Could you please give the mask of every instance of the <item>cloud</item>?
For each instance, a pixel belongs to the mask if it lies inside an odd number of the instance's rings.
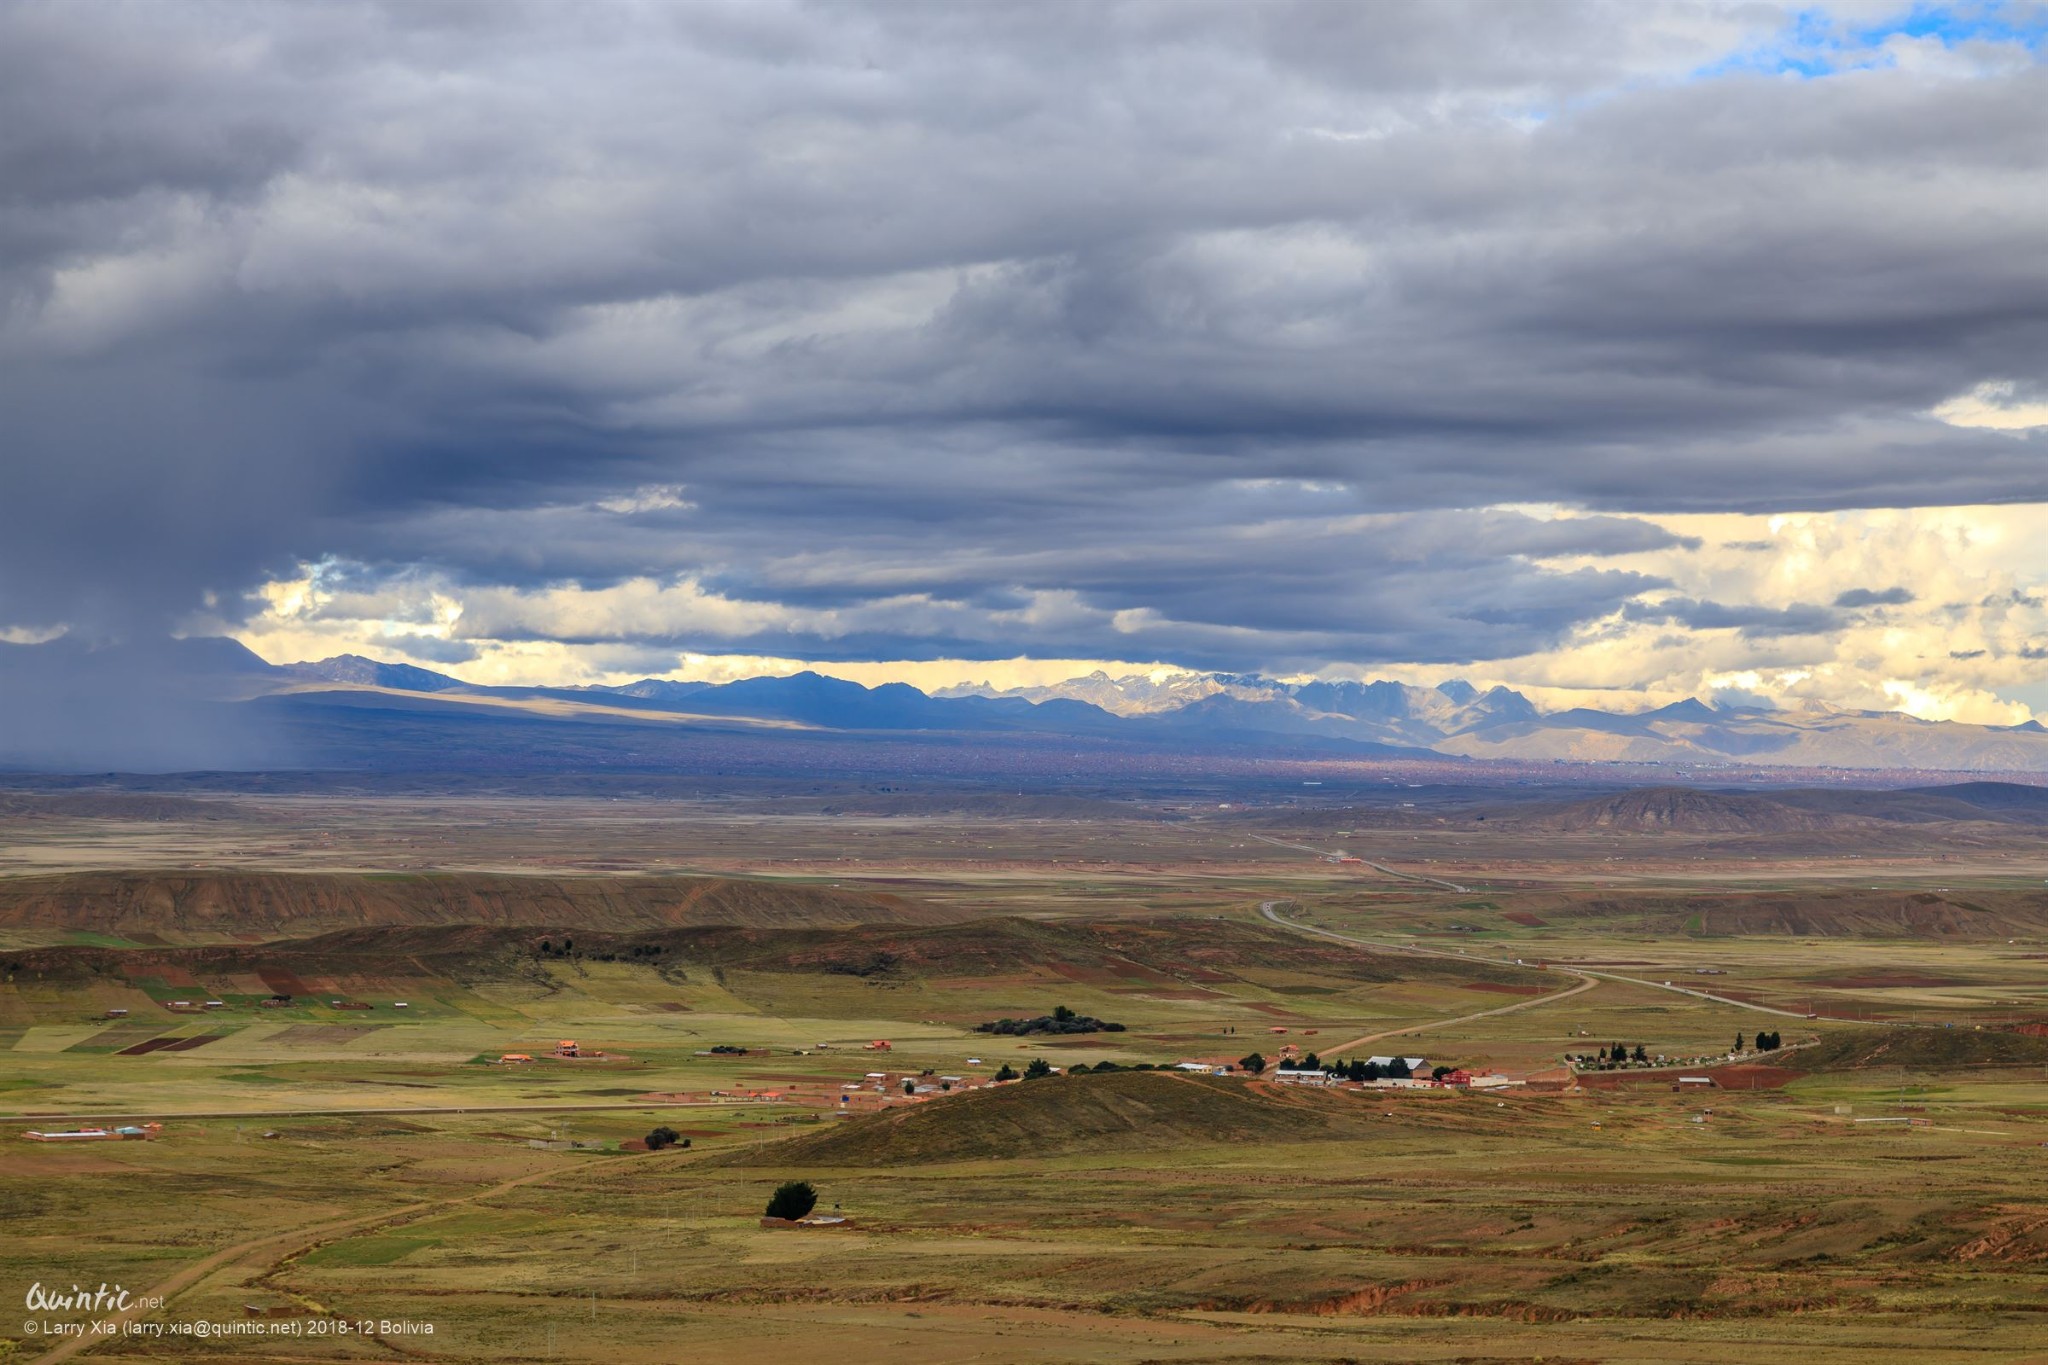
[[[1902,605],[1916,601],[1915,594],[1901,585],[1881,590],[1858,588],[1844,591],[1834,599],[1834,607],[1852,609],[1888,605]]]
[[[1643,657],[1633,627],[1791,655],[1843,629],[1856,582],[1800,594],[1723,558],[1681,519],[2048,500],[2048,464],[2021,425],[2034,391],[1997,377],[2048,374],[2048,214],[2038,190],[2044,74],[2023,33],[1840,20],[1817,52],[1808,10],[1742,3],[1377,7],[1106,4],[1045,7],[1030,19],[951,6],[753,4],[574,12],[554,6],[125,8],[78,0],[1,12],[0,312],[0,622],[94,638],[207,622],[271,639],[362,639],[428,653],[606,650],[818,659],[1132,658],[1270,670],[1529,659],[1576,647],[1588,676]],[[316,608],[290,613],[259,592],[325,565]],[[1746,522],[1743,557],[1783,565],[1784,547]]]
[[[1780,608],[1746,604],[1738,605],[1676,597],[1650,603],[1633,603],[1623,610],[1625,618],[1633,621],[1678,624],[1695,631],[1735,630],[1748,639],[1827,634],[1839,626],[1841,617],[1829,608],[1802,603]]]
[[[1950,425],[2018,433],[2048,426],[2048,398],[2022,392],[2012,380],[1981,382],[1965,394],[1945,400],[1930,410],[1930,415]]]

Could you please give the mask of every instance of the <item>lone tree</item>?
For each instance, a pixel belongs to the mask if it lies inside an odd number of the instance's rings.
[[[1024,1080],[1041,1078],[1054,1074],[1052,1067],[1043,1058],[1034,1058],[1028,1063],[1023,1075]]]
[[[647,1134],[644,1140],[649,1151],[657,1151],[675,1145],[681,1141],[681,1135],[674,1129],[664,1125],[657,1127]]]
[[[1736,1054],[1745,1051],[1743,1035],[1739,1033],[1737,1033],[1733,1050]]]
[[[1260,1075],[1266,1068],[1266,1061],[1261,1054],[1254,1052],[1238,1060],[1238,1064],[1241,1069],[1253,1075]]]
[[[807,1181],[791,1181],[783,1184],[776,1189],[767,1206],[765,1217],[794,1221],[803,1218],[813,1210],[817,1202],[817,1193]]]
[[[1649,1060],[1644,1046],[1640,1043],[1635,1046],[1632,1055],[1632,1059],[1638,1063],[1645,1063]]]
[[[1018,1073],[1006,1062],[1000,1068],[993,1078],[996,1082],[1003,1082],[1018,1079]]]

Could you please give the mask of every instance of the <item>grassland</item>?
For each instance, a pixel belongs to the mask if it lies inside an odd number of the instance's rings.
[[[1832,828],[1744,845],[1706,839],[1408,829],[1280,829],[1289,841],[1382,857],[1397,832],[1414,846],[1397,866],[1464,889],[1388,876],[1254,837],[1280,827],[1179,809],[882,815],[705,803],[238,797],[81,819],[38,817],[0,913],[0,1291],[104,1282],[176,1291],[136,1321],[286,1324],[259,1338],[120,1337],[84,1354],[156,1360],[940,1361],[1999,1361],[2048,1359],[2048,915],[2025,831],[1985,833],[1968,866],[1946,864],[1925,830],[1875,870]],[[1766,1026],[1794,1045],[1752,1072],[1761,1088],[1675,1094],[1670,1072],[1614,1073],[1625,1086],[1568,1093],[1323,1092],[1134,1070],[1060,1076],[841,1118],[836,1095],[867,1070],[985,1076],[1003,1062],[1140,1065],[1261,1050],[1400,1051],[1522,1074],[1616,1040],[1675,1055],[1712,1054]],[[771,1188],[804,1177],[855,1223],[840,1231],[767,1231],[757,1221]],[[12,1136],[68,1117],[158,1116],[156,1141],[42,1146]],[[975,1024],[1059,1005],[1127,1025],[1122,1033],[992,1038]],[[0,1358],[44,1359],[53,1340],[0,1319]],[[659,1123],[690,1138],[688,1150],[622,1151]],[[432,1323],[432,1335],[335,1330],[354,1322]],[[561,1037],[607,1052],[602,1061],[546,1059]],[[168,880],[136,872],[172,855],[183,837],[187,862]]]

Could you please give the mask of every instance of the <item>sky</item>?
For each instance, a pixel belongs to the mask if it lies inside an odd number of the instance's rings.
[[[1441,3],[646,4],[16,1],[0,24],[0,640],[90,642],[226,633],[276,661],[354,652],[493,682],[601,682],[821,669],[866,682],[1037,684],[1102,666],[1510,683],[1545,703],[1634,708],[1688,696],[1885,708],[1997,724],[2048,714],[2048,7],[2039,4]]]

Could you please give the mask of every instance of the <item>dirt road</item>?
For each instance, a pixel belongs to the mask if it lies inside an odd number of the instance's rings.
[[[1358,857],[1360,863],[1392,878],[1437,886],[1461,894],[1470,892],[1471,888],[1446,880],[1417,873],[1404,872],[1370,858]],[[1305,845],[1291,843],[1254,833],[1250,837],[1276,846],[1310,853],[1325,859],[1348,856],[1340,852],[1319,850]]]
[[[167,1312],[174,1297],[204,1280],[208,1275],[243,1258],[276,1251],[273,1264],[338,1237],[367,1228],[405,1221],[422,1215],[497,1196],[532,1181],[561,1175],[552,1167],[507,1180],[469,1194],[411,1204],[254,1238],[216,1251],[136,1294],[134,1306],[101,1319],[117,1324],[114,1333],[71,1338],[35,1359],[31,1365],[55,1365],[106,1342],[129,1340],[119,1334],[118,1327],[144,1317]],[[144,1309],[143,1303],[160,1300],[165,1307]]]
[[[1583,994],[1599,985],[1593,974],[1569,968],[1559,970],[1580,978],[1577,984],[1566,990],[1549,993],[1504,1006],[1463,1015],[1402,1026],[1362,1036],[1326,1049],[1335,1056],[1384,1039],[1410,1035],[1551,1004]],[[1277,900],[1260,903],[1260,913],[1271,922],[1296,931],[1359,945],[1464,961],[1494,961],[1490,959],[1474,959],[1469,955],[1411,946],[1372,941],[1286,920],[1277,914]]]

